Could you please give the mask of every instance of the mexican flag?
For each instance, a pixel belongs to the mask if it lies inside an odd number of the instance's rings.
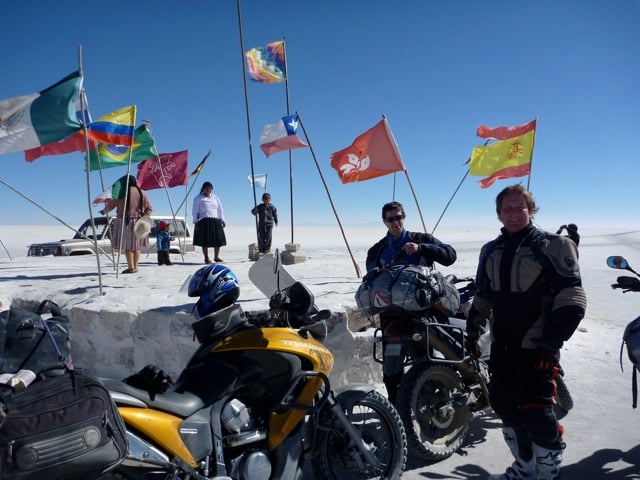
[[[74,72],[57,83],[38,93],[22,96],[0,101],[0,154],[22,151],[61,140],[79,131],[82,126],[76,114],[75,107],[75,102],[79,95],[82,79],[80,72]]]

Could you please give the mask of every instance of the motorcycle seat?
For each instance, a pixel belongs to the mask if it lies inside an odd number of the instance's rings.
[[[204,406],[204,403],[201,398],[188,392],[180,393],[170,391],[163,393],[151,393],[145,390],[136,388],[120,381],[112,379],[101,378],[101,380],[111,395],[117,405],[126,405],[126,396],[132,397],[152,408],[185,417],[189,416]]]

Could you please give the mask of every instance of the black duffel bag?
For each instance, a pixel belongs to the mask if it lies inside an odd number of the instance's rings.
[[[68,370],[64,374],[45,378],[17,391],[12,391],[8,386],[0,395],[3,408],[0,424],[0,479],[5,480],[75,480],[95,478],[122,462],[126,456],[128,448],[125,425],[105,386],[96,378],[76,370]]]

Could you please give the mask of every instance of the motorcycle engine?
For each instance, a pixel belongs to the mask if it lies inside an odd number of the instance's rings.
[[[244,454],[233,462],[232,474],[233,478],[238,478],[244,480],[267,480],[271,477],[272,469],[271,463],[267,454],[265,451],[254,451],[249,453]]]
[[[222,423],[227,430],[234,433],[238,433],[248,428],[250,419],[249,411],[244,403],[237,399],[233,399],[224,406],[221,415]]]
[[[268,431],[264,428],[257,428],[252,421],[250,409],[239,399],[232,399],[222,408],[221,419],[222,424],[229,434],[224,436],[224,445],[233,448],[247,448],[244,452],[231,461],[233,478],[238,478],[244,480],[269,480],[273,469],[267,451],[255,449],[256,444],[266,441]]]

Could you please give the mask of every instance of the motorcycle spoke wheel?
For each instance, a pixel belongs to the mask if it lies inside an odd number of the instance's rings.
[[[385,397],[376,392],[371,392],[354,404],[351,410],[345,412],[355,428],[359,430],[364,442],[379,462],[378,467],[367,464],[357,448],[336,420],[332,420],[330,410],[325,411],[319,421],[314,454],[312,458],[312,465],[314,472],[314,478],[324,480],[346,479],[351,480],[380,479],[398,479],[405,467],[407,453],[405,432],[398,414]]]
[[[466,401],[465,389],[461,379],[455,370],[447,366],[424,364],[414,366],[403,378],[399,388],[398,399],[398,410],[406,429],[407,439],[411,452],[427,460],[436,461],[449,457],[459,448],[469,427],[472,416]]]

